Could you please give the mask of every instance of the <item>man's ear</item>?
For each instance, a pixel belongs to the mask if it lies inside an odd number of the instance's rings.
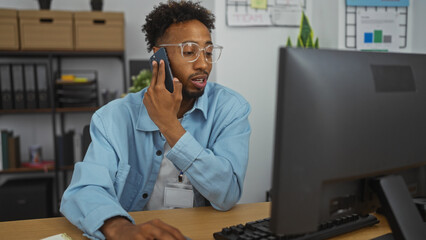
[[[154,46],[153,49],[154,54],[156,52],[161,48],[157,47]]]

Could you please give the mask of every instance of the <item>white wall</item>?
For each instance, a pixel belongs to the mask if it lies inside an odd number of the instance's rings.
[[[276,89],[278,48],[285,45],[288,36],[292,36],[293,44],[299,29],[275,27],[263,27],[233,28],[226,26],[225,17],[225,0],[206,0],[202,3],[216,14],[216,29],[213,33],[217,43],[225,47],[221,60],[214,67],[215,72],[212,79],[239,92],[251,103],[252,111],[250,118],[252,129],[248,170],[246,177],[242,202],[256,202],[265,200],[265,192],[271,188],[271,170],[272,166]],[[313,27],[315,35],[319,37],[320,48],[344,48],[344,40],[345,0],[307,0],[307,14]],[[126,55],[128,59],[147,59],[150,54],[146,52],[146,45],[141,29],[146,15],[158,1],[152,0],[105,0],[104,11],[125,11]],[[408,47],[405,51],[426,53],[426,29],[423,25],[426,21],[426,0],[411,0],[409,10]],[[95,59],[90,60],[78,59],[65,61],[64,68],[98,68],[103,82],[99,88],[113,88],[122,91],[122,75],[120,65],[109,62],[115,60]],[[0,116],[0,129],[7,128],[13,126],[22,135],[21,139],[25,139],[25,132],[31,132],[32,137],[28,136],[31,141],[41,141],[33,135],[39,136],[49,131],[50,118],[46,116],[38,116],[29,120],[28,116]],[[53,0],[51,9],[56,9],[76,11],[81,10],[89,10],[89,0]],[[19,1],[0,1],[0,8],[37,9],[38,5],[35,0]],[[90,114],[80,114],[67,119],[67,129],[76,128],[90,118]],[[21,153],[26,159],[27,151],[24,146]],[[50,138],[51,133],[47,133],[46,139]],[[45,146],[53,143],[46,141]]]
[[[426,19],[426,14],[425,16],[426,8],[426,1],[422,0],[410,0],[409,15],[408,37],[409,35],[408,44],[408,52],[422,53],[426,53],[426,25],[425,27]]]
[[[299,32],[299,28],[269,27],[227,27],[226,22],[225,0],[215,1],[217,43],[225,46],[222,59],[217,63],[217,82],[234,89],[241,93],[250,103],[252,107],[252,112],[249,119],[252,127],[249,158],[249,164],[245,181],[243,196],[240,202],[254,202],[265,201],[267,191],[271,188],[274,128],[275,120],[275,107],[278,66],[278,48],[285,45],[289,35],[294,43]],[[314,37],[318,36],[321,47],[333,48],[337,47],[337,21],[335,21],[337,14],[337,7],[332,4],[335,0],[317,1],[307,0],[306,13],[314,29]]]

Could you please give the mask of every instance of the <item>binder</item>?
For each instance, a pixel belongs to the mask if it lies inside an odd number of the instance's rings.
[[[5,170],[9,168],[9,142],[8,140],[12,133],[11,131],[3,130],[1,132],[2,146],[1,144],[2,150],[2,158],[3,170]]]
[[[37,84],[36,89],[37,87],[38,96],[38,100],[39,108],[49,108],[50,106],[50,100],[49,96],[50,96],[49,92],[48,77],[47,66],[44,64],[39,64],[36,66],[35,73],[35,77],[36,77],[35,81]]]
[[[12,86],[14,94],[13,93],[14,99],[15,109],[21,109],[25,108],[26,99],[25,95],[24,74],[23,65],[19,64],[12,64],[11,66]]]
[[[19,168],[20,166],[21,161],[20,158],[20,140],[19,136],[9,136],[8,141],[9,153],[8,151],[9,156],[8,158],[9,164],[9,168]]]
[[[72,130],[66,133],[62,136],[56,136],[57,150],[57,158],[59,166],[69,166],[74,164],[74,131]]]
[[[13,109],[14,107],[13,100],[12,81],[10,71],[10,65],[6,64],[2,64],[1,66],[0,64],[0,89],[1,97],[0,104],[1,104],[0,108],[3,109]]]
[[[0,134],[0,171],[4,170],[3,167],[3,141],[1,135],[1,131]]]
[[[26,107],[29,109],[33,109],[38,107],[38,98],[36,88],[36,76],[35,78],[36,72],[36,64],[31,64],[29,65],[23,65],[24,67],[25,91],[26,99]]]

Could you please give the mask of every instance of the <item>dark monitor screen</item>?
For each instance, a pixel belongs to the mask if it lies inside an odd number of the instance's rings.
[[[271,227],[274,232],[280,234],[293,234],[315,231],[319,223],[350,213],[366,214],[373,212],[384,203],[376,187],[380,185],[380,177],[397,175],[401,177],[407,192],[393,189],[397,184],[392,182],[390,191],[410,198],[425,196],[426,192],[424,168],[426,164],[426,55],[412,54],[281,48],[279,58],[279,64],[275,134],[274,163],[272,191]],[[425,226],[419,215],[419,219],[415,215],[414,225]],[[393,231],[393,224],[386,214]],[[393,199],[386,194],[385,199]],[[423,229],[420,234],[426,234]]]

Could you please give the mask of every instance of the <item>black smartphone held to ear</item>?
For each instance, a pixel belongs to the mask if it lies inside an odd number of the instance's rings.
[[[165,64],[165,86],[168,91],[172,93],[173,93],[174,88],[173,85],[173,77],[169,61],[167,55],[166,49],[162,47],[150,57],[149,61],[150,61],[151,70],[153,70],[152,67],[152,62],[155,61],[156,61],[158,65],[156,66],[159,66],[160,62],[160,60],[163,60]]]

